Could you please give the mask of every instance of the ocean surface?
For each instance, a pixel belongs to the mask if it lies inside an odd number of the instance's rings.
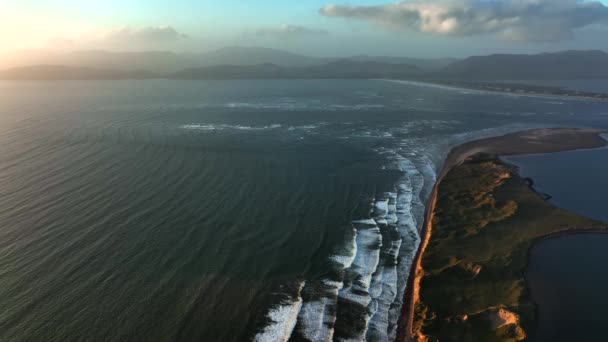
[[[605,311],[608,301],[608,296],[605,290],[608,285],[608,254],[605,249],[608,242],[608,234],[579,234],[558,237],[541,241],[531,251],[529,268],[527,272],[527,279],[533,297],[538,306],[538,322],[533,341],[542,342],[601,341],[605,339],[606,318]]]
[[[518,166],[523,177],[528,177],[534,180],[534,187],[537,191],[545,193],[551,196],[550,202],[560,207],[570,210],[587,217],[608,223],[608,171],[608,148],[586,150],[537,155],[515,156],[503,158],[508,162]]]
[[[418,243],[425,202],[449,147],[472,139],[535,127],[572,126],[608,128],[608,103],[495,94],[373,80],[184,81],[0,82],[0,324],[0,341],[74,341],[78,340],[255,341],[382,341],[394,339],[408,270]]]

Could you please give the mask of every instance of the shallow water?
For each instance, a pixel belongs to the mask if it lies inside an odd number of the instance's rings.
[[[608,234],[580,234],[559,237],[545,240],[537,244],[532,251],[527,277],[533,298],[538,304],[538,326],[534,340],[539,342],[584,341],[601,341],[605,339],[606,316],[604,311],[608,305],[608,295],[605,290],[608,286],[608,253],[606,249],[608,242]]]
[[[608,148],[600,148],[591,150],[573,151],[550,154],[506,157],[505,160],[518,166],[523,177],[528,177],[534,180],[534,187],[539,191],[551,196],[550,202],[558,206],[575,212],[587,217],[608,222],[608,168]]]
[[[417,246],[425,201],[449,147],[467,140],[527,128],[559,125],[608,127],[607,103],[552,100],[413,86],[381,81],[152,81],[100,82],[0,82],[0,307],[0,340],[211,340],[232,341],[251,340],[392,340],[410,263]]]
[[[585,341],[602,340],[605,335],[605,309],[608,304],[608,296],[605,292],[608,282],[608,253],[606,249],[608,242],[608,235],[591,233],[560,236],[541,241],[532,249],[526,277],[533,299],[537,303],[538,317],[534,341]],[[550,201],[558,206],[601,221],[608,222],[608,191],[608,181],[605,176],[608,171],[608,148],[546,154],[509,157],[505,159],[519,167],[521,176],[533,178],[535,189],[553,196]]]

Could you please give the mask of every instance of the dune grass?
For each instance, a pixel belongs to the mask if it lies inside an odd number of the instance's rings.
[[[529,249],[536,240],[547,235],[575,230],[597,230],[606,229],[606,225],[556,207],[547,202],[545,198],[531,189],[528,181],[519,176],[515,167],[501,162],[495,155],[479,154],[450,169],[439,185],[432,225],[432,234],[422,258],[423,275],[420,281],[420,296],[415,308],[413,329],[421,340],[436,338],[440,341],[516,341],[525,339],[526,333],[533,329],[535,310],[527,292],[524,277]],[[519,320],[499,327],[493,326],[492,319],[502,307]]]

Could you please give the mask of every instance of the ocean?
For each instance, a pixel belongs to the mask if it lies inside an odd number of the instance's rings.
[[[408,272],[419,238],[426,200],[449,148],[469,140],[535,127],[574,126],[608,128],[608,103],[487,93],[373,80],[176,81],[171,80],[128,81],[0,82],[0,308],[0,341],[142,340],[185,341],[292,341],[357,340],[383,341],[394,339]]]

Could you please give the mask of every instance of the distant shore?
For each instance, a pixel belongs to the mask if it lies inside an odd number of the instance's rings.
[[[412,267],[404,297],[402,311],[398,331],[397,341],[402,342],[418,340],[413,329],[416,305],[420,298],[420,282],[424,274],[422,267],[422,261],[433,232],[433,222],[440,186],[444,178],[452,168],[463,163],[468,158],[482,153],[497,156],[503,156],[525,154],[550,153],[583,149],[599,148],[607,145],[607,141],[600,137],[604,130],[591,129],[554,128],[552,129],[538,129],[508,134],[503,136],[478,140],[459,145],[452,149],[445,161],[436,183],[429,198],[425,216],[425,220],[421,233],[421,242]],[[567,232],[559,232],[553,234],[563,234]]]
[[[426,80],[401,80],[387,79],[385,80],[399,83],[456,90],[470,91],[482,93],[509,94],[516,96],[536,97],[560,99],[572,99],[600,101],[608,101],[608,93],[603,93],[572,90],[556,87],[507,82],[481,81],[437,80],[430,79]]]

